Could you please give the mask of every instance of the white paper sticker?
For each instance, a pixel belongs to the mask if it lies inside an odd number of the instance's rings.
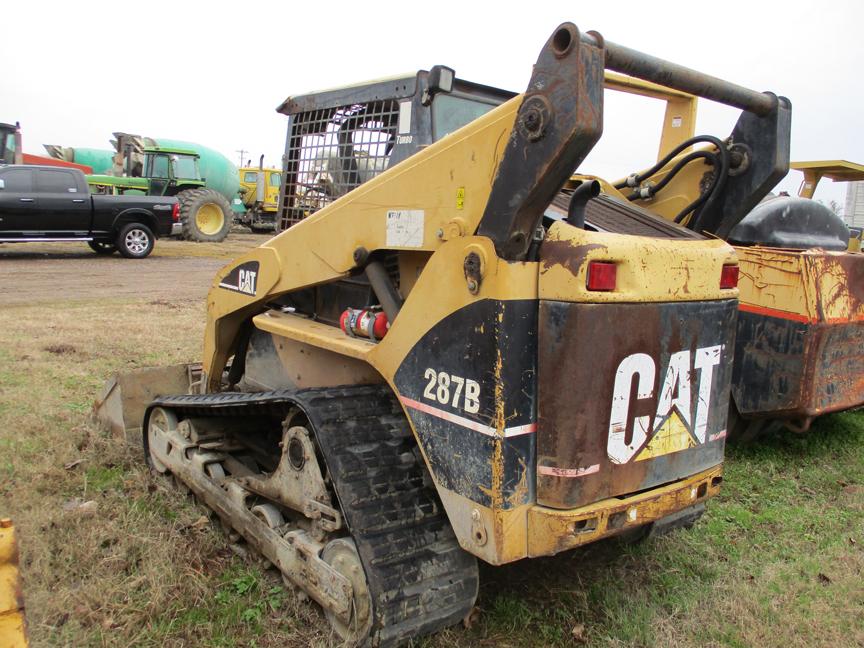
[[[386,216],[386,247],[411,247],[418,248],[423,246],[423,239],[425,214],[424,210],[389,210]]]
[[[411,134],[411,129],[412,104],[409,100],[404,102],[400,102],[399,107],[398,134],[402,135]]]
[[[683,121],[682,117],[678,116],[674,117],[673,117],[671,124],[672,128],[680,128],[683,122]]]

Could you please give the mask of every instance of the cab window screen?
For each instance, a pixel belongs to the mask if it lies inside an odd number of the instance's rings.
[[[244,178],[243,182],[248,183],[253,183],[257,182],[257,172],[245,172],[244,174]]]
[[[270,186],[275,187],[281,187],[281,174],[277,173],[273,173],[270,175],[269,182]]]

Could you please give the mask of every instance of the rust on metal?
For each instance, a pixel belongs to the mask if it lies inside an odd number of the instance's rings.
[[[574,508],[611,497],[626,495],[684,478],[722,463],[736,304],[733,300],[710,302],[623,304],[579,304],[542,300],[540,306],[538,341],[538,503],[553,508]],[[561,361],[585,353],[585,344],[591,344],[590,363]],[[715,360],[706,374],[698,358],[713,351]],[[621,453],[612,447],[623,441]],[[618,406],[623,415],[615,415]]]
[[[598,250],[607,250],[607,246],[600,244],[591,244],[575,245],[569,240],[549,240],[543,243],[543,262],[541,266],[541,274],[546,272],[552,266],[559,265],[565,268],[575,276],[579,276],[580,270],[589,259],[591,251]]]
[[[537,225],[547,207],[573,172],[587,156],[601,135],[603,116],[603,50],[594,38],[581,34],[573,23],[564,23],[557,28],[540,53],[509,139],[504,156],[499,164],[477,234],[491,238],[500,257],[507,260],[522,260],[526,255]]]
[[[607,499],[579,509],[561,510],[539,506],[532,507],[528,514],[529,530],[528,553],[531,557],[551,555],[606,537],[623,533],[635,528],[658,521],[667,516],[704,502],[719,493],[723,472],[720,465],[680,481],[628,497]]]
[[[746,417],[769,417],[784,420],[787,426],[801,432],[806,431],[813,418],[826,413],[848,409],[864,404],[864,378],[860,371],[861,350],[864,346],[864,255],[844,252],[773,250],[752,248],[739,250],[743,278],[733,385],[733,393],[738,410]]]

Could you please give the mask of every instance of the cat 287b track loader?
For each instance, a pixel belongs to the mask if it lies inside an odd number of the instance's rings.
[[[323,607],[335,631],[351,644],[394,645],[459,621],[470,611],[478,590],[476,557],[494,564],[547,555],[641,527],[668,528],[692,522],[720,487],[737,307],[737,262],[732,248],[618,201],[603,202],[586,215],[577,194],[563,218],[545,216],[550,203],[602,134],[604,67],[623,71],[743,107],[757,105],[786,121],[789,103],[615,45],[565,22],[542,47],[527,92],[502,104],[371,179],[222,269],[209,292],[202,375],[194,394],[157,397],[146,409],[142,430],[147,460],[156,472],[172,474]],[[752,165],[742,196],[757,201],[773,184],[761,176],[785,172],[788,158],[773,156],[774,165]],[[447,94],[454,79],[446,67],[423,79],[418,106]],[[789,130],[768,130],[760,144],[781,151]],[[364,120],[349,98],[341,122]],[[407,127],[409,107],[390,116]]]

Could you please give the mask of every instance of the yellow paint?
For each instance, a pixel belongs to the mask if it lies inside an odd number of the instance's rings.
[[[556,222],[550,227],[544,246],[559,243],[583,260],[576,267],[557,264],[541,265],[539,287],[540,299],[598,303],[691,301],[733,298],[737,296],[737,290],[721,290],[719,286],[722,265],[736,263],[735,254],[731,246],[718,239],[708,240],[662,239],[593,232],[572,227],[562,222]],[[586,287],[588,263],[592,261],[611,261],[617,264],[616,290],[609,292],[589,291]]]
[[[841,160],[823,160],[821,161],[811,161],[791,162],[790,168],[801,171],[804,175],[804,179],[799,189],[799,197],[812,198],[819,183],[823,177],[839,182],[864,181],[864,165]]]
[[[658,155],[658,160],[670,152],[676,147],[694,135],[697,111],[698,97],[690,94],[638,79],[606,71],[605,76],[605,88],[612,90],[662,100],[666,103]],[[687,148],[685,153],[691,149]]]
[[[258,329],[369,363],[395,391],[394,375],[421,337],[444,318],[478,301],[488,299],[507,301],[547,299],[588,303],[686,301],[735,298],[737,290],[719,290],[721,265],[736,262],[732,248],[718,240],[677,241],[588,232],[560,222],[550,228],[546,245],[558,246],[559,257],[538,262],[509,262],[499,258],[490,239],[474,236],[485,209],[499,162],[503,156],[521,98],[517,97],[376,177],[220,270],[208,296],[208,318],[205,336],[204,365],[210,391],[218,389],[221,372],[233,352],[240,326],[251,317]],[[267,303],[280,295],[346,277],[357,268],[353,252],[361,247],[370,252],[387,249],[398,253],[399,267],[416,273],[403,287],[404,304],[384,339],[376,344],[346,336],[336,327],[267,308]],[[478,478],[490,495],[491,507],[482,507],[436,483],[444,506],[462,547],[494,565],[531,555],[530,539],[541,532],[530,530],[531,511],[542,509],[528,504],[507,510],[503,497],[504,469],[499,438],[487,471]],[[387,245],[387,212],[394,210],[423,211],[423,231],[417,248]],[[613,293],[588,292],[585,287],[586,266],[577,260],[612,260],[619,264],[618,289]],[[218,288],[219,281],[239,264],[259,261],[257,295],[247,296]],[[481,259],[479,288],[471,293],[465,276],[464,261],[471,252]],[[503,434],[506,424],[502,393],[496,393],[496,410],[489,413],[488,424]],[[480,546],[473,541],[471,512],[477,510],[488,539]],[[503,312],[487,323],[486,331],[504,343]],[[559,537],[546,539],[557,546],[569,544],[569,530],[558,529]],[[645,504],[646,512],[676,510]],[[563,514],[585,515],[594,505]],[[533,516],[542,527],[546,518],[542,511]],[[458,200],[471,188],[472,201]],[[599,515],[612,504],[600,503]]]
[[[274,174],[281,175],[281,170],[273,168],[263,168],[264,178],[264,201],[260,209],[265,212],[276,212],[278,205],[280,186],[281,182],[273,185],[271,181]],[[257,195],[257,185],[256,181],[246,181],[246,175],[253,173],[257,174],[263,171],[256,167],[241,167],[239,171],[241,190],[243,194],[243,203],[248,208],[253,207],[256,201]]]
[[[26,648],[28,644],[26,633],[26,625],[20,578],[18,568],[18,558],[14,527],[10,519],[0,519],[0,648]]]
[[[739,288],[742,307],[750,306],[774,310],[794,316],[802,317],[812,322],[827,322],[832,323],[864,320],[864,306],[855,296],[855,287],[851,283],[854,277],[864,276],[864,258],[861,254],[846,252],[827,252],[820,249],[801,251],[755,247],[745,248],[737,248],[740,268]],[[848,268],[858,267],[857,272],[850,273]]]
[[[197,227],[203,234],[210,235],[214,235],[221,231],[225,223],[224,215],[220,207],[214,203],[207,203],[199,208],[195,216],[195,222]]]
[[[636,457],[636,461],[646,460],[692,448],[696,445],[688,428],[676,410],[673,409],[660,428]]]
[[[561,510],[537,506],[531,507],[528,513],[528,557],[551,555],[658,520],[670,514],[711,498],[719,493],[723,466],[717,466],[686,479],[625,498],[610,498],[579,509]],[[624,523],[619,527],[614,529],[609,526],[610,518],[617,513],[623,513]],[[575,528],[580,521],[588,522],[584,531],[579,531]],[[705,491],[700,497],[700,485]]]

